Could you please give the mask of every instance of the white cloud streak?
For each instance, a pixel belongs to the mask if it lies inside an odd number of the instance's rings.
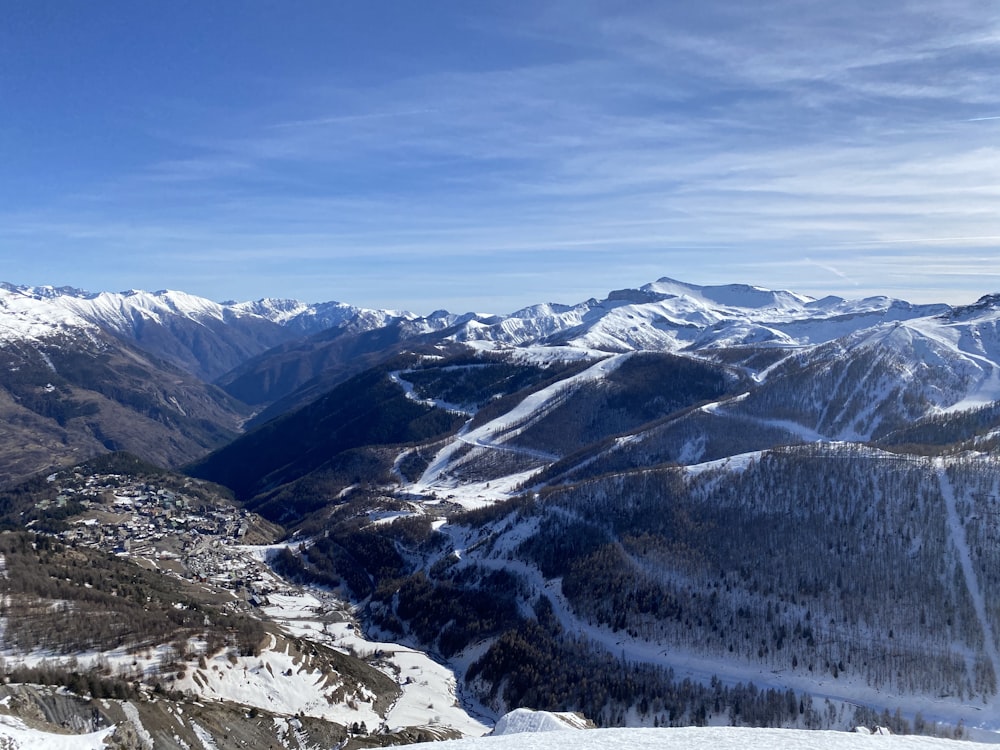
[[[811,0],[782,0],[761,3],[645,4],[549,2],[532,14],[512,13],[498,32],[560,51],[479,71],[460,68],[423,70],[370,87],[294,87],[284,106],[243,113],[232,122],[177,140],[190,153],[108,181],[93,204],[64,207],[62,215],[8,216],[0,240],[60,237],[121,247],[134,244],[195,265],[207,251],[220,261],[314,263],[364,257],[443,267],[456,258],[484,258],[484,265],[500,269],[497,258],[518,256],[519,264],[541,251],[560,257],[574,274],[600,274],[600,254],[624,250],[632,267],[642,270],[679,261],[703,282],[736,280],[777,285],[802,279],[802,259],[853,288],[895,269],[927,287],[906,246],[923,245],[942,254],[960,249],[1000,247],[1000,150],[989,122],[1000,107],[1000,14],[991,2],[822,3]],[[900,246],[899,254],[839,262],[844,249]],[[948,264],[970,284],[983,281],[959,255]],[[755,278],[723,279],[736,257]],[[128,217],[114,220],[93,206],[104,202]],[[702,249],[702,268],[677,248]]]

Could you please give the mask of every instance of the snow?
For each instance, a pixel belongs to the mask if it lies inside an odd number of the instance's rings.
[[[137,323],[162,323],[179,317],[198,322],[213,320],[221,323],[233,318],[255,318],[286,326],[313,327],[333,327],[361,317],[372,327],[384,326],[389,320],[414,317],[406,312],[367,310],[336,302],[308,304],[293,300],[262,299],[256,302],[219,303],[180,291],[164,290],[153,292],[134,290],[119,293],[103,292],[93,294],[73,289],[45,287],[28,287],[0,284],[0,342],[11,340],[40,340],[67,331],[96,331],[103,328],[122,334],[131,334]]]
[[[582,372],[532,393],[507,413],[474,429],[463,428],[455,438],[439,451],[418,481],[404,489],[407,494],[428,495],[441,491],[455,494],[462,484],[449,476],[448,471],[453,468],[456,456],[465,445],[490,449],[516,452],[545,461],[556,460],[557,456],[515,445],[508,442],[526,428],[567,391],[583,383],[602,379],[619,367],[631,354],[624,354],[604,358]],[[508,498],[512,483],[509,476],[506,483],[484,483],[471,487],[467,485],[462,487],[463,497],[481,501],[490,496],[494,499]],[[530,477],[533,472],[517,476],[517,483]],[[499,484],[488,488],[486,484]]]
[[[403,389],[406,398],[420,404],[442,409],[451,412],[464,415],[471,415],[469,409],[460,405],[447,402],[437,399],[422,399],[415,393],[413,384],[404,378],[406,371],[394,371],[389,373],[390,380]]]
[[[947,352],[953,360],[965,363],[981,375],[973,385],[957,400],[945,407],[943,411],[959,411],[977,407],[1000,399],[1000,349],[994,345],[989,352],[983,338],[990,338],[990,328],[995,339],[995,313],[991,312],[987,315],[955,322],[947,322],[939,317],[909,321],[905,327],[916,335],[922,336],[937,345],[939,351]]]
[[[752,462],[757,461],[764,455],[764,451],[754,451],[741,454],[739,454],[711,461],[685,466],[684,471],[692,476],[709,471],[718,470],[727,470],[737,472],[745,471],[749,467]]]
[[[137,708],[130,702],[125,702],[121,704],[127,719],[134,729],[144,750],[154,750],[155,746],[153,739],[142,723]]]
[[[206,750],[218,750],[218,747],[210,733],[194,721],[192,721],[191,726],[192,730],[198,738]]]
[[[560,732],[535,732],[411,745],[413,749],[438,750],[565,750],[569,746],[575,750],[664,750],[670,748],[689,750],[860,750],[954,750],[969,749],[982,746],[975,743],[916,736],[893,736],[845,732],[717,727],[690,727],[654,729],[596,729],[575,731],[570,739]]]
[[[115,731],[113,726],[89,734],[56,734],[29,728],[22,720],[6,715],[0,715],[0,747],[11,750],[102,750],[107,747],[105,740]]]
[[[662,294],[678,296],[688,296],[703,301],[708,301],[730,307],[757,308],[766,306],[781,309],[802,309],[807,303],[815,302],[814,298],[785,291],[772,291],[761,287],[739,284],[715,286],[701,286],[685,283],[664,277],[654,282],[646,285],[641,289]]]
[[[89,330],[94,333],[98,330],[96,326],[70,310],[56,308],[45,300],[39,300],[23,292],[10,291],[10,289],[0,286],[0,342],[25,339],[35,341],[54,336],[69,330]]]
[[[587,728],[588,724],[584,718],[577,714],[564,712],[558,713],[520,708],[506,714],[498,720],[491,734],[495,736],[531,732],[539,732],[562,731]]]
[[[370,654],[381,652],[381,660],[386,666],[384,671],[399,683],[402,693],[385,718],[385,722],[390,731],[409,726],[433,725],[452,728],[468,736],[480,736],[490,728],[466,712],[458,702],[456,677],[452,671],[423,652],[402,645],[367,640],[350,622],[326,623],[319,621],[317,612],[325,606],[315,594],[271,594],[265,612],[291,634],[305,637],[347,653]],[[351,710],[346,723],[365,721],[370,729],[383,722],[379,716],[367,717]]]
[[[374,696],[348,693],[343,700],[327,700],[342,684],[339,676],[308,665],[300,654],[293,653],[289,642],[272,637],[270,646],[262,650],[259,656],[237,656],[231,652],[222,652],[207,660],[205,668],[193,668],[190,664],[183,679],[176,680],[175,687],[181,690],[190,690],[208,699],[230,701],[284,715],[306,715],[348,725],[356,721],[378,726],[381,719],[372,706]]]

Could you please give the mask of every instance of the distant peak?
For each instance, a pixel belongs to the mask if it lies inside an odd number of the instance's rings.
[[[785,290],[772,290],[764,287],[743,283],[706,286],[691,284],[667,277],[662,277],[656,281],[645,285],[639,291],[652,294],[671,296],[688,296],[710,305],[750,309],[756,309],[775,306],[784,307],[797,307],[814,302],[813,298]]]
[[[93,294],[85,290],[69,286],[61,286],[57,287],[50,285],[35,286],[21,285],[17,285],[7,282],[0,282],[0,287],[7,291],[12,293],[21,294],[39,299],[54,299],[60,297],[75,297],[87,299],[93,297]]]
[[[1000,292],[987,294],[981,297],[974,303],[968,305],[955,307],[947,314],[954,319],[968,319],[984,313],[996,311],[1000,310]]]
[[[684,282],[668,277],[664,276],[654,282],[646,284],[639,289],[641,291],[680,296],[686,294],[696,294],[700,292],[702,287]]]

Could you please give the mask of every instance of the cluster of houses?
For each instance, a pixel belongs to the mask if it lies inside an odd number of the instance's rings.
[[[246,510],[220,505],[208,506],[203,500],[117,475],[88,476],[81,488],[63,488],[55,501],[56,505],[72,500],[78,501],[85,509],[84,518],[77,519],[64,534],[65,540],[83,543],[98,543],[106,549],[110,542],[133,543],[143,540],[158,540],[181,533],[237,541],[246,534],[250,515]]]
[[[40,501],[38,509],[63,508],[70,502],[79,503],[83,511],[67,519],[67,527],[59,535],[67,543],[94,547],[124,555],[165,563],[171,560],[183,561],[184,566],[176,566],[175,572],[190,577],[214,577],[223,572],[231,572],[233,560],[226,547],[240,543],[251,525],[251,514],[243,509],[220,503],[209,503],[201,498],[116,474],[80,477],[59,487],[59,493],[54,499]]]

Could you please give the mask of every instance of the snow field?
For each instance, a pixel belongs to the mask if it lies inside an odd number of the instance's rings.
[[[114,731],[115,727],[109,727],[93,733],[83,734],[55,734],[30,728],[22,721],[12,716],[0,715],[0,746],[6,750],[104,750],[107,746],[105,741]]]
[[[345,725],[363,721],[369,726],[378,726],[382,719],[374,710],[375,695],[348,693],[338,700],[336,695],[343,684],[337,674],[306,665],[300,655],[292,653],[289,642],[272,637],[270,646],[264,649],[259,656],[238,656],[230,652],[223,652],[205,660],[206,668],[188,664],[183,677],[173,682],[174,689],[190,691],[207,699],[228,701],[260,708],[276,714],[310,716]]]
[[[916,736],[868,735],[848,732],[717,727],[662,729],[603,729],[523,733],[411,745],[414,750],[545,750],[674,750],[959,750],[986,747],[976,743]]]
[[[359,655],[381,653],[380,661],[388,665],[382,670],[397,682],[402,694],[388,712],[384,721],[390,731],[409,726],[424,726],[429,724],[441,727],[451,727],[468,736],[479,736],[489,731],[489,727],[468,714],[460,705],[457,696],[457,681],[453,672],[424,653],[398,644],[369,641],[349,622],[322,622],[316,613],[326,605],[312,594],[269,595],[270,605],[264,610],[290,634],[309,639],[347,653]],[[380,725],[384,719],[377,716],[367,719],[352,711],[348,723],[365,720],[370,730]]]

